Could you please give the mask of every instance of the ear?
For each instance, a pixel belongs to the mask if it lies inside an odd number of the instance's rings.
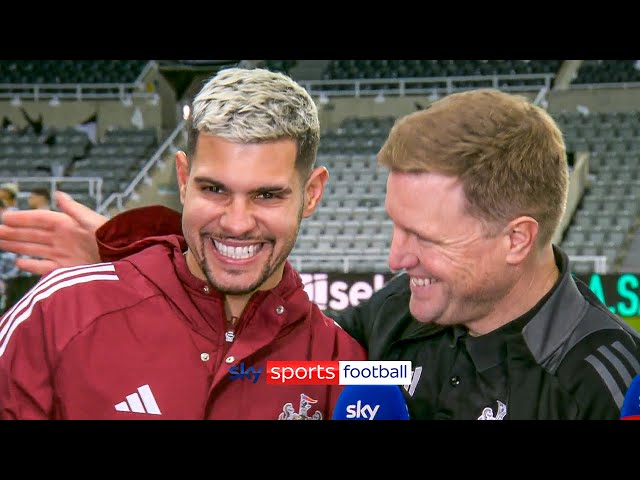
[[[312,172],[306,183],[304,190],[305,197],[304,202],[303,217],[306,218],[312,215],[313,212],[317,209],[322,197],[327,180],[328,182],[329,175],[328,170],[324,167],[317,167]]]
[[[189,159],[184,151],[178,151],[176,154],[176,173],[177,179],[180,195],[180,201],[184,206],[184,200],[186,193],[186,189],[188,181],[189,173]]]
[[[537,239],[539,227],[538,222],[534,219],[527,216],[517,218],[510,222],[507,228],[508,251],[506,257],[507,263],[514,265],[519,264],[526,260],[530,253],[535,247]]]

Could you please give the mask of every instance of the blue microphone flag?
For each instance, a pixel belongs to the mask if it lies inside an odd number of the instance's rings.
[[[640,375],[636,375],[632,381],[625,395],[621,411],[621,419],[626,420],[640,420]]]
[[[347,385],[343,390],[334,408],[332,419],[337,420],[410,420],[407,404],[401,389],[398,385]]]

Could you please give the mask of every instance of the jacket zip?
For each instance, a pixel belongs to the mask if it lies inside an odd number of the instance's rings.
[[[230,321],[227,321],[227,329],[225,333],[225,342],[229,344],[233,342],[235,338],[235,326],[238,320],[238,317],[234,316],[233,316]]]
[[[226,320],[226,328],[224,336],[223,350],[224,354],[223,356],[224,358],[231,347],[235,339],[236,335],[236,325],[240,317],[232,316],[230,320]]]

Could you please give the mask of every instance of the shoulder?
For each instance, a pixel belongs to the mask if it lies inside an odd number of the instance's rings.
[[[108,282],[119,281],[119,277],[113,264],[106,262],[104,263],[83,265],[65,268],[59,268],[42,277],[23,300],[24,303],[29,298],[30,302],[34,304],[43,302],[47,300],[51,301],[75,295],[80,291],[86,292],[104,285],[104,282]]]
[[[580,418],[616,418],[620,411],[625,394],[632,378],[640,372],[640,335],[631,326],[615,315],[601,302],[586,285],[567,275],[554,295],[523,330],[523,335],[532,354],[547,372],[556,378],[559,388],[574,398],[578,406]]]
[[[362,313],[376,318],[385,323],[391,319],[393,324],[400,318],[409,318],[409,301],[410,294],[409,275],[405,273],[401,273],[390,280],[379,290],[374,293],[368,300],[359,305]]]
[[[97,318],[110,312],[125,308],[134,303],[139,302],[141,296],[146,295],[147,289],[142,288],[143,283],[132,279],[142,276],[133,274],[133,268],[125,262],[105,262],[57,269],[42,277],[6,314],[6,319],[14,324],[22,323],[35,325],[43,323],[44,332],[59,335],[64,332],[64,336],[74,335],[85,328]],[[46,318],[46,322],[41,322]]]
[[[607,418],[607,414],[612,418],[618,418],[625,394],[633,378],[640,373],[640,353],[635,338],[622,328],[618,328],[613,321],[609,328],[595,329],[579,339],[567,353],[558,367],[557,376],[561,384],[575,399],[581,412],[581,418]]]
[[[162,240],[162,237],[182,236],[181,225],[181,214],[162,205],[153,205],[133,209],[120,213],[101,226],[96,232],[96,237],[101,259],[106,260],[116,260],[140,251]]]
[[[402,317],[408,313],[408,298],[410,294],[409,275],[402,273],[392,278],[380,289],[374,292],[372,296],[358,305],[332,314],[333,317],[341,324],[347,321],[344,317],[350,317],[354,316],[366,318],[371,322],[375,319],[379,318],[386,319],[389,311],[393,313],[392,318]]]
[[[106,296],[105,290],[111,291],[117,289],[125,288],[130,294],[135,296],[136,291],[130,289],[127,285],[131,280],[134,269],[126,262],[103,262],[105,263],[91,264],[57,269],[42,277],[31,291],[33,301],[38,302],[47,299],[54,301],[73,301],[78,302],[96,300],[100,297]],[[90,294],[91,298],[84,298],[78,294]]]
[[[10,352],[22,348],[44,349],[50,352],[61,351],[69,341],[93,322],[106,308],[112,308],[113,303],[102,300],[107,298],[112,299],[117,295],[112,295],[109,286],[118,283],[119,277],[113,264],[103,263],[57,269],[44,276],[7,311],[0,321],[0,327],[3,333],[0,339],[0,355],[6,351]]]
[[[410,292],[409,285],[409,275],[405,273],[400,273],[387,282],[384,287],[376,292],[376,294],[380,294],[381,297],[386,297],[397,294],[401,294]]]
[[[339,323],[338,323],[330,316],[321,310],[317,304],[310,302],[310,307],[308,316],[312,327],[315,331],[321,334],[343,336],[349,336]]]
[[[329,345],[334,344],[334,353],[341,358],[355,358],[366,359],[366,351],[358,342],[333,319],[322,312],[317,305],[312,304],[311,312],[310,314],[314,332],[314,342],[320,342]]]

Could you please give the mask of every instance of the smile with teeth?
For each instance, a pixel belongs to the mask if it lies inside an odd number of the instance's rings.
[[[427,278],[411,277],[411,283],[412,285],[417,287],[421,287],[437,283],[437,280],[432,278]]]
[[[260,243],[251,245],[243,246],[232,246],[226,245],[216,240],[213,240],[213,243],[216,249],[221,255],[231,259],[247,259],[252,257],[256,255],[261,250],[262,244]]]

